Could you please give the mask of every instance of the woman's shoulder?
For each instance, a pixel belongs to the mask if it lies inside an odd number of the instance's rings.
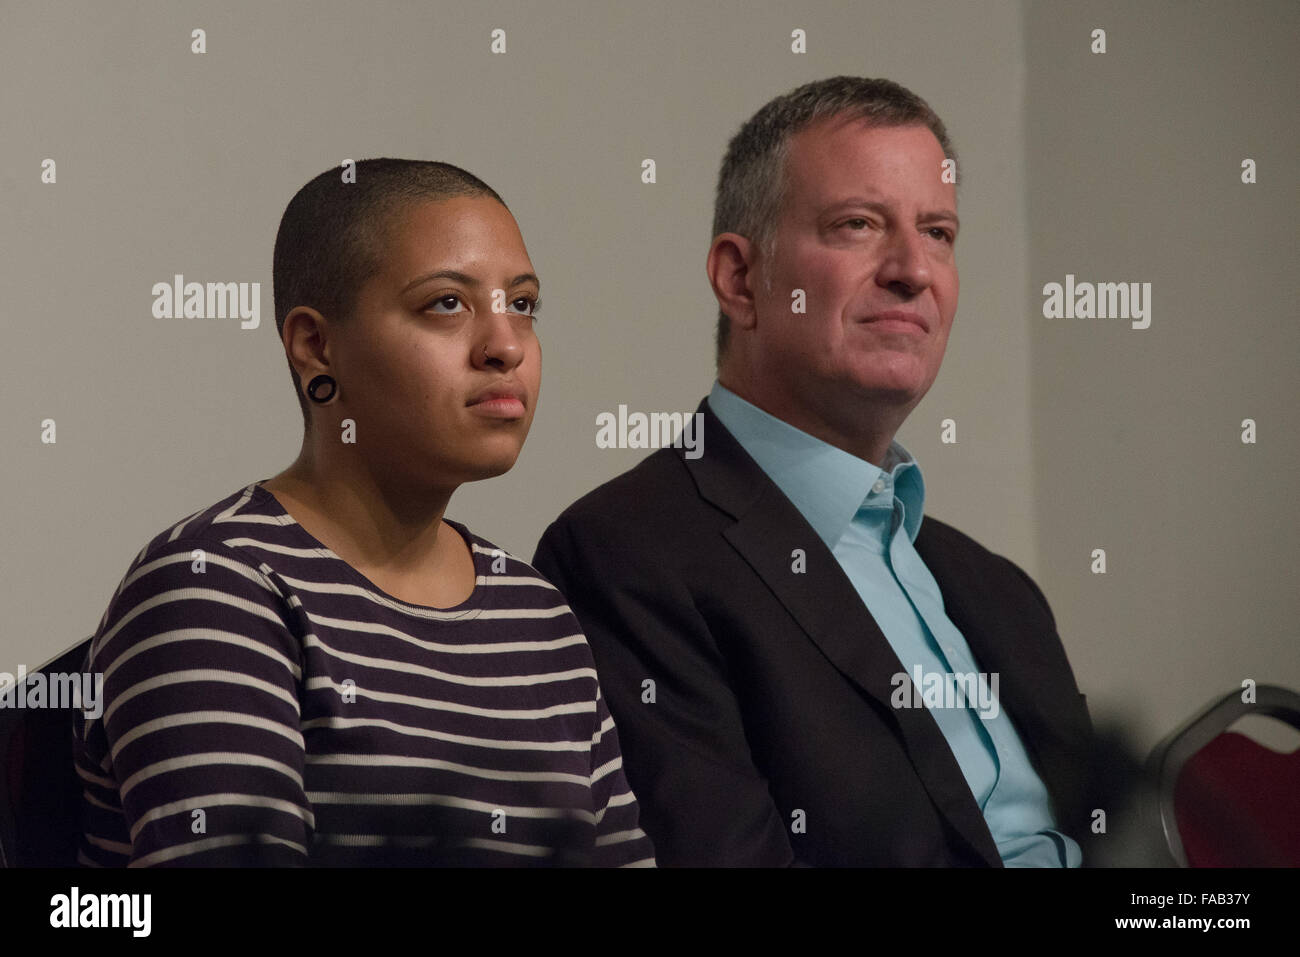
[[[297,655],[277,624],[286,622],[285,597],[254,545],[265,545],[260,528],[279,527],[272,498],[253,483],[172,524],[153,536],[131,561],[106,608],[96,630],[93,652],[102,662],[106,646],[111,646],[110,657],[121,655],[142,642],[159,643],[162,634],[181,635],[188,628],[227,629],[247,635],[268,632],[267,643],[288,648],[287,654]]]
[[[520,598],[533,604],[548,607],[557,607],[566,603],[563,594],[539,571],[532,565],[506,549],[474,532],[460,522],[444,518],[471,546],[480,584],[491,585],[501,589],[508,589]]]
[[[283,530],[281,510],[273,498],[253,482],[214,503],[170,524],[149,539],[130,562],[114,594],[104,618],[130,603],[146,598],[152,593],[175,588],[181,582],[193,582],[192,574],[202,574],[208,587],[243,587],[260,596],[268,590],[264,572],[268,570],[257,549],[266,546]]]
[[[255,568],[264,565],[259,552],[289,540],[288,526],[292,524],[277,501],[258,482],[254,482],[191,514],[168,525],[147,541],[132,563],[133,568],[161,555],[196,550],[213,550],[243,561]]]

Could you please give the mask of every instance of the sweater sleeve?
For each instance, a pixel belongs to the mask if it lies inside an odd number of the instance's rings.
[[[636,866],[655,867],[654,851],[650,840],[639,825],[639,806],[624,774],[620,747],[613,719],[598,686],[596,701],[596,729],[592,742],[592,790],[597,819],[597,832],[594,862],[597,866],[616,867]]]
[[[303,786],[304,750],[298,699],[303,656],[293,614],[273,580],[230,548],[214,542],[181,539],[146,553],[134,564],[105,615],[92,647],[90,667],[103,675],[102,758],[102,804],[120,804],[128,835],[129,866],[306,865],[315,820]],[[90,786],[98,774],[82,775]]]

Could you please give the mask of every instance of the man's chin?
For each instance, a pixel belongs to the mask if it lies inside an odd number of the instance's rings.
[[[877,377],[855,379],[850,390],[854,399],[874,405],[887,405],[902,406],[918,402],[928,389],[930,385],[922,381],[898,377]]]
[[[874,402],[884,402],[901,405],[918,402],[929,390],[936,378],[930,371],[902,358],[899,362],[885,367],[859,370],[852,378],[853,391]]]

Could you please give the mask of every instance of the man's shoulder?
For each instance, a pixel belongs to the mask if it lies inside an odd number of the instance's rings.
[[[1014,561],[986,547],[969,535],[949,524],[926,514],[921,524],[914,546],[933,574],[937,564],[943,563],[947,570],[963,570],[971,575],[990,576],[994,579],[1028,588],[1040,603],[1047,607],[1045,596],[1029,574]]]
[[[941,547],[951,551],[956,551],[976,559],[996,558],[1000,557],[973,538],[952,525],[926,513],[921,523],[916,542],[918,548],[928,545],[932,547]]]
[[[941,548],[950,553],[954,553],[969,560],[982,562],[993,561],[1003,562],[1008,560],[988,548],[971,536],[952,525],[926,513],[922,521],[915,544],[919,551],[924,548]]]
[[[552,527],[562,527],[576,534],[599,534],[612,537],[639,536],[652,531],[665,531],[697,520],[699,512],[705,507],[677,449],[665,448],[652,453],[632,468],[607,481],[574,501],[552,522]]]

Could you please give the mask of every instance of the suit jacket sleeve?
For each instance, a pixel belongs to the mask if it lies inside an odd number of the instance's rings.
[[[562,515],[543,535],[532,563],[562,591],[583,628],[596,660],[598,675],[621,739],[626,776],[641,808],[641,825],[653,841],[659,866],[782,866],[796,863],[784,822],[770,795],[767,782],[754,765],[725,662],[681,572],[670,556],[657,554],[650,543],[620,541],[617,518],[587,516],[579,524]]]

